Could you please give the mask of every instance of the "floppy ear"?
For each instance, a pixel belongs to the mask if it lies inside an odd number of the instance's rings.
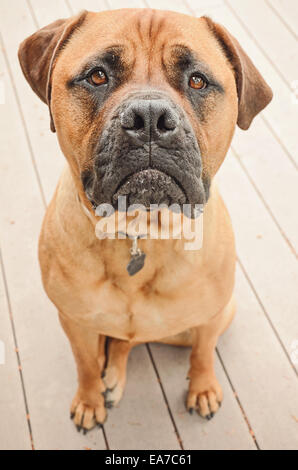
[[[54,65],[59,53],[76,28],[82,24],[88,11],[83,11],[77,15],[68,19],[60,19],[41,29],[23,41],[19,47],[18,56],[23,73],[34,92],[39,96],[39,98],[49,106],[51,121],[51,130],[55,133],[55,128],[52,117],[50,108],[51,90],[51,76]]]
[[[254,117],[264,108],[268,105],[272,98],[273,94],[271,89],[265,81],[250,59],[244,51],[236,39],[221,25],[213,22],[210,18],[204,17],[210,29],[222,47],[225,54],[231,63],[235,74],[238,98],[238,118],[237,123],[240,128],[245,130],[248,129]]]

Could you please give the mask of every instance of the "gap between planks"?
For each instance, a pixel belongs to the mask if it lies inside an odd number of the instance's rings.
[[[161,378],[158,371],[158,367],[156,366],[154,358],[150,348],[150,346],[147,342],[146,347],[146,349],[148,354],[155,373],[157,380],[158,383],[160,387],[163,398],[169,414],[171,421],[173,425],[176,436],[181,449],[182,450],[184,450],[182,438],[181,437],[172,412],[166,394],[164,387],[163,387]]]
[[[296,259],[297,259],[297,254],[295,249],[291,243],[289,239],[279,223],[277,219],[273,213],[269,205],[266,201],[261,192],[255,183],[253,179],[249,173],[245,165],[241,159],[239,155],[235,149],[232,144],[231,148],[232,152],[233,152],[236,159],[241,167],[247,178],[249,180],[255,191],[258,195],[263,204],[270,215],[272,219],[279,231],[281,235],[282,236],[289,247],[290,251],[292,252]]]
[[[0,263],[3,282],[6,299],[8,308],[11,327],[13,339],[17,361],[19,374],[23,396],[26,413],[27,423],[28,427],[29,437],[31,444],[32,450],[35,450],[34,444],[33,433],[30,418],[30,414],[23,375],[21,359],[19,351],[17,338],[15,326],[13,316],[8,286],[2,254],[0,247]]]
[[[297,39],[297,35],[289,24],[284,19],[280,13],[276,8],[269,0],[265,0],[265,2],[268,6],[274,13],[287,29],[294,37],[296,39]]]
[[[263,48],[260,44],[258,40],[252,34],[250,30],[239,14],[238,14],[230,4],[228,0],[223,0],[226,6],[228,7],[235,17],[245,30],[248,35],[251,39],[256,45],[269,62],[276,72],[280,77],[292,93],[292,91],[291,86],[284,75],[283,74],[276,65],[275,63]]]
[[[30,155],[34,171],[37,181],[41,196],[44,207],[48,206],[47,205],[45,196],[42,185],[41,180],[37,166],[28,130],[24,116],[19,97],[17,91],[14,79],[9,60],[4,43],[1,32],[0,33],[0,44],[2,48],[3,54],[10,79],[17,105],[17,106],[23,127],[24,128],[25,136],[27,142]]]

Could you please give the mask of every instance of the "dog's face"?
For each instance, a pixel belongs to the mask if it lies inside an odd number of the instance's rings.
[[[271,99],[271,91],[236,41],[224,29],[207,18],[197,19],[176,13],[153,10],[118,10],[100,13],[84,13],[67,21],[61,20],[30,37],[21,45],[19,55],[24,73],[32,87],[44,101],[48,102],[61,147],[71,166],[79,188],[93,206],[108,202],[116,208],[119,195],[127,196],[128,204],[141,203],[147,207],[151,204],[204,204],[208,199],[210,181],[223,161],[231,141],[236,123],[246,129],[253,118]]]

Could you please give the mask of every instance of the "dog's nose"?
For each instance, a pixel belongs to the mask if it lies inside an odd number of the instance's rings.
[[[136,99],[129,103],[126,109],[121,113],[120,118],[121,126],[130,136],[139,140],[146,141],[160,139],[164,141],[170,140],[174,135],[179,123],[179,116],[168,101],[164,99]]]

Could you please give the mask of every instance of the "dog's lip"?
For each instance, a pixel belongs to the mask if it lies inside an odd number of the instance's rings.
[[[188,199],[187,194],[183,186],[179,180],[172,175],[164,171],[154,167],[146,167],[130,173],[123,178],[117,186],[114,192],[113,197],[114,199],[114,197],[123,185],[131,178],[141,173],[146,170],[154,170],[171,178],[173,181],[179,188],[182,192],[187,203]]]

